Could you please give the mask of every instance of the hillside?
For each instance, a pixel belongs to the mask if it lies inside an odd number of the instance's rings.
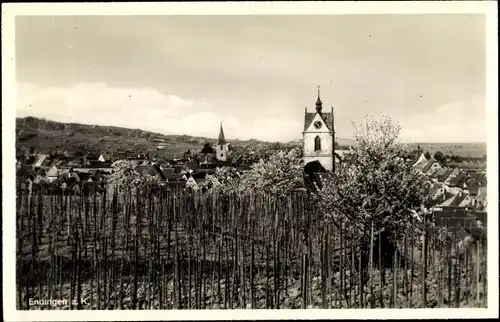
[[[143,130],[109,126],[103,126],[72,123],[63,123],[32,117],[16,118],[16,148],[17,154],[34,147],[40,153],[50,153],[55,151],[66,152],[71,156],[78,156],[90,151],[115,155],[120,152],[129,155],[147,152],[166,157],[178,157],[188,150],[197,151],[207,142],[213,144],[217,142],[215,138],[198,137],[186,135],[167,135]],[[478,157],[486,155],[486,143],[412,143],[415,147],[418,145],[431,153],[439,150],[447,154],[453,154],[465,157],[469,156]],[[295,140],[285,143],[267,142],[256,140],[232,140],[227,140],[236,148],[242,148],[256,150],[297,147],[302,145],[302,139]],[[356,145],[356,140],[342,138],[335,138],[341,147]],[[158,150],[158,146],[165,148]]]
[[[216,143],[216,138],[197,137],[186,135],[167,135],[143,130],[109,126],[103,126],[72,123],[62,123],[34,117],[16,118],[16,148],[17,154],[33,148],[42,153],[50,153],[55,151],[66,152],[71,156],[78,156],[90,151],[115,155],[121,152],[127,155],[133,155],[139,153],[151,153],[167,157],[178,157],[188,150],[197,151],[207,142]],[[280,147],[292,147],[301,145],[300,141],[284,143],[275,143],[256,140],[227,140],[235,147],[249,147],[255,150]],[[158,150],[159,146],[164,147]]]

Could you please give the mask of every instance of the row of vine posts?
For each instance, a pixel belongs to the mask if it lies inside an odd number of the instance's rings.
[[[450,307],[485,307],[487,302],[486,261],[486,243],[484,239],[471,242],[464,248],[456,223],[447,227],[447,222],[409,222],[408,233],[397,240],[396,247],[388,249],[372,225],[367,231],[361,231],[346,220],[329,221],[306,192],[296,192],[283,199],[264,194],[226,195],[202,194],[190,192],[173,192],[163,189],[132,193],[115,193],[111,192],[75,194],[45,186],[38,186],[30,193],[19,192],[17,199],[17,305],[20,310],[36,309],[30,304],[30,299],[72,299],[61,309],[258,309]],[[48,305],[37,309],[54,309]],[[359,238],[363,233],[369,238]]]

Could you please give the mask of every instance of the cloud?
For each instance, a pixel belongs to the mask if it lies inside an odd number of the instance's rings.
[[[437,107],[433,112],[427,113],[418,113],[399,121],[402,128],[401,136],[405,139],[416,142],[486,142],[487,138],[486,125],[486,112],[484,100],[478,99],[472,99],[468,101],[456,101],[447,103]]]
[[[238,119],[232,115],[217,113],[205,110],[210,106],[207,102],[196,103],[173,94],[166,95],[156,90],[148,88],[126,88],[110,87],[105,83],[98,82],[94,83],[79,83],[69,88],[57,87],[42,87],[34,83],[19,83],[17,89],[17,117],[30,116],[43,117],[55,121],[102,125],[109,125],[143,129],[157,132],[217,137],[220,122],[224,120],[224,126],[236,131],[240,125]],[[185,109],[189,107],[189,112]]]
[[[127,88],[111,87],[101,81],[94,83],[79,83],[69,88],[57,87],[42,87],[34,83],[19,83],[17,89],[18,96],[17,109],[17,117],[30,116],[43,117],[55,121],[102,125],[120,126],[130,128],[138,128],[162,133],[191,135],[196,136],[217,137],[219,130],[222,121],[227,139],[257,139],[271,141],[277,140],[288,141],[300,135],[301,128],[298,123],[276,118],[263,118],[241,122],[236,116],[228,113],[219,112],[206,101],[197,102],[171,94],[165,94],[157,90],[148,88]]]

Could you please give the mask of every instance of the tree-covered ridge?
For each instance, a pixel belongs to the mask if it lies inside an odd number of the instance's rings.
[[[202,149],[204,145],[208,142],[215,146],[217,129],[214,129],[214,138],[210,138],[184,135],[164,134],[141,130],[110,126],[104,126],[73,123],[62,123],[34,117],[16,118],[16,149],[18,154],[31,151],[48,154],[52,152],[58,152],[73,157],[82,156],[88,152],[105,153],[112,155],[120,155],[133,156],[139,153],[149,153],[168,158],[182,157],[183,153],[189,150],[194,152]],[[288,143],[266,142],[253,139],[249,140],[228,140],[234,150],[245,150],[249,152],[259,153],[263,151],[273,151],[279,148],[291,148],[301,146],[299,140]]]

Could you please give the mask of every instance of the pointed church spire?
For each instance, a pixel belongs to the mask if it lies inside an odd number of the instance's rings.
[[[225,145],[226,143],[224,134],[222,124],[222,122],[221,122],[219,135],[218,138],[218,143],[216,144],[221,145]]]
[[[320,98],[320,87],[319,85],[317,86],[318,90],[318,95],[316,103],[316,111],[319,113],[321,113],[322,109],[322,102]]]

